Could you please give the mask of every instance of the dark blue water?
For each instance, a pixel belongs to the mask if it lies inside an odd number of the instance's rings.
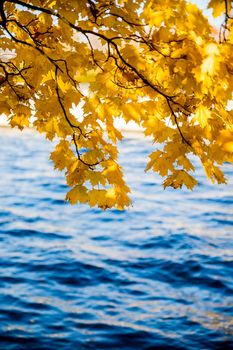
[[[121,146],[121,162],[127,173],[127,180],[133,191],[134,207],[121,213],[115,210],[104,212],[84,206],[71,206],[63,201],[67,189],[62,175],[53,171],[52,165],[48,160],[48,151],[52,146],[30,130],[23,133],[7,129],[0,129],[1,149],[0,164],[1,173],[0,196],[0,350],[35,349],[61,350],[108,349],[118,350],[187,349],[233,349],[233,197],[232,166],[224,166],[230,180],[228,186],[212,186],[205,178],[201,169],[199,179],[200,185],[192,192],[184,190],[162,190],[161,179],[153,173],[144,174],[146,156],[152,148],[150,143],[131,135]]]

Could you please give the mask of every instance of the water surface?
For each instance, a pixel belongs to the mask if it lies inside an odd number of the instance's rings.
[[[224,165],[230,182],[227,186],[212,186],[199,168],[199,187],[192,192],[185,190],[162,190],[160,177],[152,173],[144,174],[146,157],[152,149],[150,142],[132,135],[121,144],[121,162],[127,174],[127,181],[133,191],[134,208],[123,212],[113,210],[105,212],[85,206],[71,206],[63,201],[67,190],[62,174],[53,171],[52,165],[48,160],[48,150],[53,148],[48,142],[31,131],[20,132],[2,127],[0,131],[1,148],[0,163],[1,173],[0,194],[0,349],[9,350],[106,349],[116,350],[189,349],[233,349],[233,197],[232,166]]]

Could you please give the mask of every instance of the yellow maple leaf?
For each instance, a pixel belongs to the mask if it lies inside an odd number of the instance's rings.
[[[189,189],[193,189],[193,187],[197,184],[197,180],[195,179],[189,174],[186,171],[182,170],[175,170],[173,174],[168,176],[166,180],[163,182],[164,188],[168,187],[172,187],[175,189],[180,188],[184,185]]]
[[[203,74],[208,73],[209,75],[213,75],[219,65],[219,59],[218,59],[220,54],[219,49],[217,44],[213,43],[206,45],[205,51],[207,55],[207,57],[203,60],[201,68],[201,71]]]
[[[80,186],[76,186],[69,191],[66,196],[66,200],[68,200],[71,204],[75,204],[78,202],[83,203],[87,203],[88,199],[87,188],[84,186],[78,185]]]
[[[207,125],[209,117],[210,119],[211,117],[211,112],[206,106],[202,105],[201,105],[196,109],[193,119],[194,121],[198,122],[199,125],[203,128]]]
[[[217,17],[221,16],[224,12],[225,8],[225,4],[224,0],[211,0],[208,5],[208,8],[213,10],[213,17]]]

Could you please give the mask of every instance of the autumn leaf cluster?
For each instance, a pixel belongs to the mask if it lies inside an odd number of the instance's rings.
[[[182,0],[63,0],[5,0],[0,3],[0,112],[7,116],[10,125],[21,129],[31,125],[50,140],[56,140],[56,146],[51,155],[55,168],[65,171],[67,183],[71,188],[66,197],[72,204],[78,202],[100,207],[104,209],[114,207],[122,209],[130,205],[129,188],[125,182],[122,169],[118,162],[118,143],[123,137],[113,122],[120,116],[127,122],[132,120],[142,127],[145,135],[152,138],[155,150],[150,156],[146,170],[152,169],[164,178],[163,185],[178,188],[185,187],[192,189],[197,182],[194,176],[193,155],[199,158],[207,175],[213,182],[222,183],[226,181],[221,169],[223,162],[233,162],[233,112],[230,106],[233,86],[233,32],[232,5],[230,0],[211,0],[208,5],[215,17],[223,16],[224,21],[218,34],[195,4]]]

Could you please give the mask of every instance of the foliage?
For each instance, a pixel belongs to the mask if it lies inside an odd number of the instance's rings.
[[[152,169],[164,177],[164,187],[171,186],[178,189],[184,185],[191,190],[197,182],[193,176],[194,167],[190,159],[194,155],[199,158],[208,176],[213,182],[225,183],[224,175],[219,167],[224,162],[233,162],[233,111],[227,107],[232,98],[233,78],[233,27],[231,0],[210,0],[209,4],[214,16],[224,15],[225,19],[217,39],[209,22],[195,5],[183,0],[39,0],[4,0],[0,6],[0,40],[2,49],[0,58],[1,112],[8,116],[10,125],[22,129],[30,124],[31,117],[34,127],[50,140],[57,139],[57,145],[51,156],[56,169],[65,170],[67,182],[71,188],[66,197],[72,203],[80,202],[103,208],[115,207],[121,209],[130,205],[129,189],[124,180],[122,170],[117,161],[118,154],[117,143],[122,137],[121,132],[114,127],[115,117],[123,117],[127,122],[132,120],[142,126],[145,134],[151,136],[157,148],[151,155],[146,170]]]

